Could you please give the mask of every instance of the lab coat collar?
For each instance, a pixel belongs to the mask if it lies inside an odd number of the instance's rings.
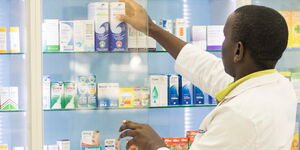
[[[260,76],[253,78],[250,79],[244,82],[237,86],[234,90],[229,93],[219,105],[220,105],[225,102],[242,93],[247,90],[257,87],[272,83],[277,81],[281,75],[277,72],[273,73]]]

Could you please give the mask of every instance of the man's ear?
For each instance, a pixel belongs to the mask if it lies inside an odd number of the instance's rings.
[[[243,60],[245,52],[244,46],[242,42],[240,40],[237,44],[235,49],[234,50],[234,58],[233,56],[234,60],[233,58],[234,63],[237,63]]]

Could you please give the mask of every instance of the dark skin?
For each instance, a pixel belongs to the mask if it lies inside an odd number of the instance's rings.
[[[232,13],[229,17],[226,22],[224,30],[225,39],[223,43],[222,58],[224,67],[226,72],[234,78],[234,82],[238,80],[245,76],[258,71],[265,70],[256,64],[254,60],[241,41],[236,41],[232,39],[232,26],[235,20],[237,14]],[[131,25],[138,30],[147,34],[153,38],[163,46],[170,54],[175,59],[176,59],[181,50],[187,43],[181,40],[172,34],[166,31],[153,23],[144,8],[137,3],[133,0],[125,0],[126,6],[126,15],[119,16],[119,19],[126,22]],[[139,149],[146,150],[156,150],[161,147],[166,147],[165,143],[162,141],[160,136],[147,124],[141,124],[129,121],[124,121],[122,126],[120,128],[119,132],[122,132],[119,138],[121,139],[125,137],[132,137],[132,140],[128,141],[127,148],[128,150],[131,145],[136,145]]]

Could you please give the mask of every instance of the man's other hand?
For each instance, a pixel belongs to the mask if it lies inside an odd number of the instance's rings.
[[[147,124],[141,124],[134,122],[125,120],[124,122],[123,120],[123,125],[120,127],[119,132],[122,132],[119,138],[121,139],[125,137],[132,137],[132,139],[127,143],[126,148],[127,149],[129,149],[130,146],[135,145],[140,149],[145,150],[157,150],[157,149],[162,147],[166,147],[165,143],[164,143],[159,135]]]

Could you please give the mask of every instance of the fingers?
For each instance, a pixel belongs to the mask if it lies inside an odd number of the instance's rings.
[[[126,145],[126,150],[130,150],[128,149],[133,145],[137,145],[134,143],[136,143],[135,139],[132,139],[129,141],[128,142]]]
[[[123,125],[120,127],[119,132],[121,132],[125,130],[130,129],[135,130],[141,128],[141,124],[138,124],[138,123],[126,120],[127,121],[123,121]]]
[[[135,130],[128,130],[124,132],[119,136],[119,139],[121,139],[125,137],[129,137],[127,136],[132,137],[133,137],[137,136],[138,132]]]
[[[125,15],[115,15],[116,18],[120,21],[125,22],[130,24],[131,22],[131,18],[129,16]]]
[[[141,6],[134,0],[122,0],[125,1],[126,4],[128,4],[134,8]]]

